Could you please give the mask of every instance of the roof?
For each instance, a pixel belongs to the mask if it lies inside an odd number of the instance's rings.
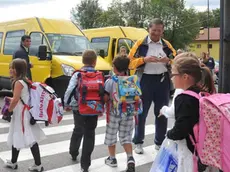
[[[4,27],[8,32],[8,30],[12,30],[13,27],[15,29],[13,30],[21,29],[25,29],[28,31],[41,31],[43,28],[45,33],[49,33],[56,34],[54,33],[60,34],[79,35],[81,35],[82,37],[83,34],[79,28],[70,20],[56,19],[42,18],[34,17],[30,17],[32,18],[27,18],[10,21],[2,22],[0,22],[0,28],[1,26]]]
[[[220,40],[220,28],[210,28],[209,31],[210,40]],[[197,41],[204,41],[208,40],[208,28],[203,28],[205,29],[201,30],[196,40]]]
[[[143,28],[128,27],[120,26],[114,26],[110,27],[96,28],[90,29],[86,29],[82,31],[87,35],[87,36],[90,40],[92,37],[109,36],[113,38],[122,38],[126,37],[130,39],[135,40],[135,41],[148,35],[148,32]]]

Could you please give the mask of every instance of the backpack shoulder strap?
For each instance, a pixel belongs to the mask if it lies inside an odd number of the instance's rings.
[[[79,86],[80,81],[79,78],[80,71],[75,71],[73,75],[72,76],[77,72],[78,72],[78,76],[77,81],[75,84],[76,84],[72,90],[68,98],[67,103],[68,104],[70,104],[72,97],[74,97],[76,99],[75,93],[76,95],[76,90]]]
[[[197,93],[193,91],[187,90],[183,92],[180,94],[184,94],[189,95],[198,99],[199,99],[202,97]]]
[[[118,77],[115,73],[111,73],[111,74],[110,78],[115,82],[117,83],[119,78]]]
[[[76,70],[72,73],[72,77],[76,72],[80,72],[77,70]]]
[[[84,73],[86,71],[82,70],[75,70],[72,75],[72,77],[75,73],[79,72],[77,73]]]
[[[30,98],[30,90],[32,83],[30,80],[23,79],[20,81],[24,81],[20,83],[24,84],[22,85],[25,86],[26,85],[28,89],[29,95],[29,100]],[[25,101],[20,97],[20,99],[23,105],[26,105]]]

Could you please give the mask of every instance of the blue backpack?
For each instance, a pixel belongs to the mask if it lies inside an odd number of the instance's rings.
[[[141,96],[142,94],[139,81],[137,75],[127,76],[119,76],[113,75],[112,78],[113,82],[114,80],[113,89],[113,96],[112,94],[113,100],[113,106],[117,113],[122,117],[135,116],[141,114],[143,111]]]

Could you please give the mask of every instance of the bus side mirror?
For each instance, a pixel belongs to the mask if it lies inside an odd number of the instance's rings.
[[[38,54],[39,60],[46,60],[47,58],[47,46],[45,45],[40,45],[38,50]]]
[[[100,50],[99,53],[99,54],[103,59],[105,56],[105,51],[104,50]]]

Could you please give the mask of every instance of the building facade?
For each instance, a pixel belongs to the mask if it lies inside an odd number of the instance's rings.
[[[192,52],[196,53],[196,55],[200,57],[201,53],[204,52],[208,52],[208,30],[207,28],[203,28],[205,29],[200,30],[200,32],[196,39],[189,45],[188,50]],[[214,58],[215,60],[219,61],[219,57],[220,41],[220,28],[210,28],[209,45],[210,56]]]

